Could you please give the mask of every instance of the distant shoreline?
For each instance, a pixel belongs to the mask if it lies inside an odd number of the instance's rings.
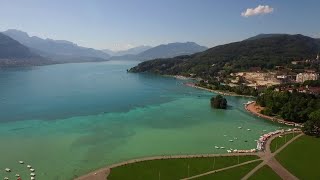
[[[204,90],[215,93],[227,96],[243,97],[251,98],[255,98],[254,96],[246,95],[240,95],[235,93],[227,92],[223,91],[215,90],[210,89],[198,86],[193,83],[183,83],[187,86],[199,89]]]

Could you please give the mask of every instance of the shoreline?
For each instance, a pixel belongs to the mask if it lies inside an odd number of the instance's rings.
[[[224,95],[227,96],[242,97],[251,98],[255,98],[254,96],[246,95],[242,95],[230,92],[215,90],[210,89],[198,86],[193,83],[184,83],[184,85],[195,88],[211,92],[218,94]]]
[[[262,107],[258,106],[254,100],[253,102],[252,102],[245,104],[245,110],[250,113],[256,116],[264,119],[269,120],[273,122],[276,122],[280,124],[284,124],[290,126],[298,127],[302,127],[304,126],[300,123],[296,123],[284,120],[284,119],[268,116],[260,113],[260,109],[261,111]]]

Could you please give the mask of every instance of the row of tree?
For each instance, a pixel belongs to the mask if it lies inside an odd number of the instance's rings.
[[[257,96],[259,92],[254,88],[247,86],[243,85],[235,86],[231,86],[224,84],[219,83],[221,82],[214,81],[210,81],[207,83],[202,80],[200,82],[196,84],[198,86],[213,90],[224,91],[229,92],[233,92],[237,94],[242,95]]]

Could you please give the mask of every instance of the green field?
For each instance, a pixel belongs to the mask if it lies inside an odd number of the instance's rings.
[[[179,179],[204,173],[213,170],[214,165],[214,169],[218,169],[238,164],[238,156],[233,157],[227,157],[205,158],[195,158],[177,159],[155,160],[136,163],[131,164],[111,169],[111,173],[108,177],[109,180],[147,180],[159,179],[159,174],[161,179],[166,180],[175,179]],[[255,156],[240,156],[239,161],[240,163],[256,159],[259,157]]]
[[[277,149],[281,148],[284,144],[290,140],[295,136],[299,134],[300,133],[290,133],[292,134],[288,134],[281,136],[283,137],[277,137],[272,141],[270,145],[270,149],[272,153],[276,151]]]
[[[261,168],[248,179],[250,180],[281,180],[281,178],[267,165],[266,165]]]
[[[276,159],[288,170],[293,174],[300,179],[315,180],[319,180],[320,178],[319,166],[320,158],[320,139],[315,137],[307,136],[302,136],[293,142],[276,156]]]
[[[262,162],[263,161],[259,161],[255,162],[237,167],[227,170],[219,172],[205,176],[197,178],[195,179],[200,180],[205,180],[220,179],[237,180],[241,179],[244,176],[248,173],[254,168]]]

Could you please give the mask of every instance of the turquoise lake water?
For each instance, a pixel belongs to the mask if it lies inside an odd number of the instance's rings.
[[[225,153],[227,150],[216,150],[213,146],[223,146],[227,148],[242,149],[256,148],[255,141],[265,130],[269,131],[277,129],[279,125],[251,116],[243,109],[243,103],[250,99],[239,97],[227,97],[228,103],[231,107],[227,110],[215,110],[211,109],[209,100],[213,94],[208,92],[195,89],[183,85],[183,81],[170,78],[147,74],[137,74],[127,73],[126,69],[134,66],[137,62],[123,61],[112,61],[101,63],[87,63],[54,65],[41,67],[0,70],[0,178],[7,176],[12,178],[17,173],[21,174],[23,179],[29,179],[29,172],[25,166],[30,163],[36,170],[38,179],[59,180],[67,180],[104,166],[130,159],[148,156],[178,154],[219,153]],[[8,174],[3,171],[7,167],[14,171]],[[26,161],[25,165],[20,165],[19,160]],[[228,142],[235,137],[239,138],[233,142]],[[244,127],[238,130],[238,126]]]

